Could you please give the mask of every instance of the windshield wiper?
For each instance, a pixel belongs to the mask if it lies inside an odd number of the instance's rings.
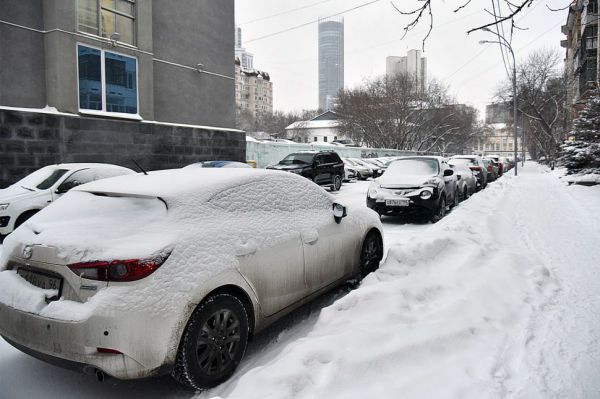
[[[21,188],[28,190],[32,192],[36,191],[35,190],[24,186],[21,186]]]

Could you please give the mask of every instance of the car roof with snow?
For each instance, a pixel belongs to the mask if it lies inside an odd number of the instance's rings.
[[[60,163],[62,164],[48,165],[50,167],[54,167],[58,169],[62,169],[73,170],[88,168],[110,168],[129,169],[124,167],[116,165],[111,164],[97,163]]]
[[[78,187],[73,190],[110,195],[127,195],[145,197],[177,198],[181,196],[192,195],[198,200],[208,200],[213,196],[227,189],[254,182],[263,181],[272,181],[274,185],[278,182],[296,180],[300,185],[306,180],[302,177],[276,171],[252,169],[202,168],[188,168],[157,171],[151,172],[147,175],[141,173],[100,180],[85,184]]]

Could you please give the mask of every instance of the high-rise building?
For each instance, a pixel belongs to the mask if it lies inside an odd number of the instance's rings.
[[[342,17],[338,19],[323,19],[319,21],[319,108],[323,110],[329,110],[333,108],[338,96],[339,91],[344,88],[344,22]]]
[[[254,58],[253,54],[246,51],[242,44],[242,29],[236,25],[235,32],[235,58],[240,60],[241,64],[244,69],[254,69],[253,62],[253,58]]]
[[[420,50],[411,50],[407,52],[407,56],[402,57],[394,56],[390,56],[386,58],[386,76],[391,77],[400,74],[408,74],[414,77],[416,86],[419,90],[424,91],[427,84],[427,59],[420,54],[422,54]]]

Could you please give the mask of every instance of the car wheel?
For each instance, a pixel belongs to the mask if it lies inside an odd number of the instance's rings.
[[[437,209],[430,220],[434,223],[436,223],[442,219],[443,219],[446,214],[446,201],[445,196],[442,196],[440,203]]]
[[[380,262],[383,257],[383,244],[381,238],[375,232],[371,232],[366,237],[361,250],[360,267],[361,278],[365,277],[370,273],[376,271],[379,267]]]
[[[338,191],[341,189],[342,183],[342,179],[340,175],[335,175],[333,181],[332,188],[331,186],[332,191]]]
[[[16,229],[24,223],[38,212],[38,210],[33,210],[25,212],[18,217],[15,222],[14,229]]]
[[[363,180],[363,178],[361,174],[359,173],[357,173],[357,177],[356,175],[357,180]]]
[[[181,384],[197,389],[206,389],[214,387],[227,380],[233,373],[242,359],[246,349],[249,332],[249,323],[246,311],[240,300],[233,295],[225,294],[220,294],[211,297],[200,305],[193,313],[182,337],[172,377]]]

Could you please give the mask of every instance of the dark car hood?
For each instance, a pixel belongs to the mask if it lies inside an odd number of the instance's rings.
[[[290,170],[301,169],[307,167],[308,165],[299,164],[285,165],[278,164],[270,166],[269,165],[268,169],[283,170]]]

